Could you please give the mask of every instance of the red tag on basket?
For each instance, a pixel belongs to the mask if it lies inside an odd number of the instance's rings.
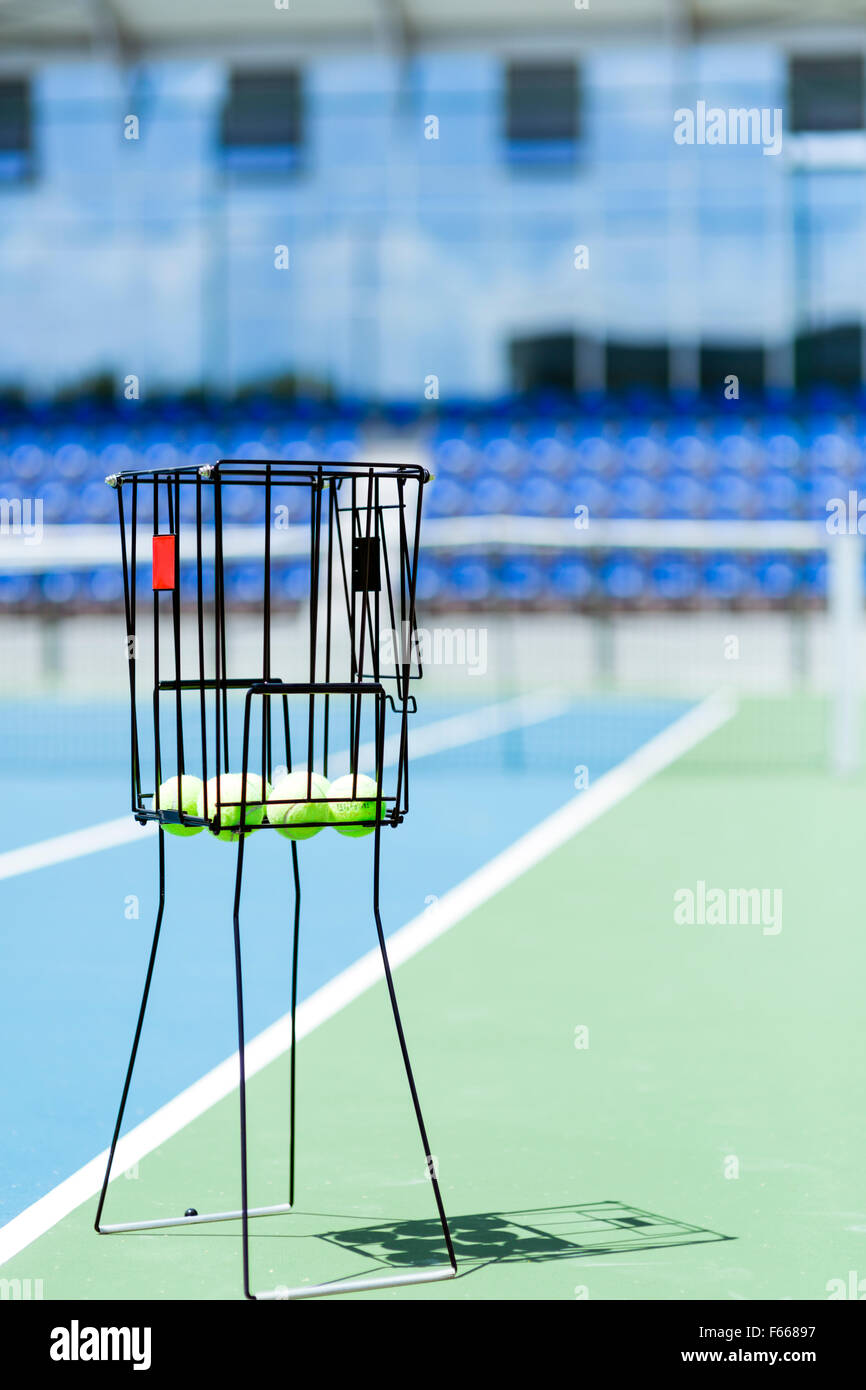
[[[152,566],[152,590],[174,590],[176,582],[176,538],[174,534],[153,535]]]

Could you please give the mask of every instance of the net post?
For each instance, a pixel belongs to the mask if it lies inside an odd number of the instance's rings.
[[[860,763],[860,631],[863,603],[862,543],[859,534],[828,535],[827,546],[829,639],[834,648],[830,749],[832,769],[837,776],[849,776],[858,770]]]

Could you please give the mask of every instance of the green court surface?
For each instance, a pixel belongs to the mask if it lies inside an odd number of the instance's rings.
[[[861,896],[866,784],[834,782],[815,755],[819,714],[811,705],[751,703],[705,743],[611,810],[398,969],[396,983],[461,1270],[455,1281],[348,1296],[364,1298],[493,1300],[827,1298],[827,1282],[866,1268],[866,1211],[862,1176],[864,1073],[862,980],[866,954]],[[383,984],[379,983],[299,1044],[297,1213],[252,1222],[252,1288],[325,1281],[440,1262],[444,1253]],[[242,1296],[238,1223],[101,1237],[93,1233],[94,1198],[3,1266],[4,1278],[42,1279],[46,1299],[233,1299]],[[236,1207],[239,1201],[237,1099],[221,1101],[111,1185],[106,1221]],[[263,1205],[285,1201],[287,1059],[283,1056],[251,1080],[252,1202]],[[782,890],[781,927],[675,923],[673,895],[700,882],[709,888]]]

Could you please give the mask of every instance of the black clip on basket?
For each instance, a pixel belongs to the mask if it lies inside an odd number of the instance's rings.
[[[381,832],[400,823],[408,810],[408,718],[416,710],[409,683],[420,678],[415,606],[422,492],[430,476],[421,466],[225,460],[213,465],[126,471],[106,479],[118,495],[131,703],[131,809],[140,823],[158,823],[159,905],[139,1013],[95,1220],[98,1233],[118,1233],[233,1219],[242,1221],[244,1295],[250,1299],[290,1299],[452,1278],[457,1266],[394,990],[379,905]],[[373,834],[372,904],[389,997],[444,1240],[448,1262],[393,1275],[251,1292],[248,1219],[294,1209],[296,1049],[295,1042],[300,911],[299,841],[333,823],[343,835]],[[238,843],[233,915],[239,1061],[241,1206],[236,1210],[103,1225],[101,1221],[146,1011],[165,904],[165,832],[192,835],[205,829]],[[245,838],[255,828],[289,836],[295,895],[292,952],[288,1202],[252,1209],[248,1201],[245,1048],[240,914]],[[227,641],[227,586],[233,561],[243,562],[232,612],[244,610],[248,625],[261,621],[261,671],[238,673]],[[287,625],[275,622],[281,599],[309,604],[309,628],[299,650],[292,650]],[[137,630],[140,588],[152,591],[152,622]],[[153,681],[140,693],[137,674],[145,659],[152,659]],[[306,676],[304,681],[283,681],[274,671],[280,664]],[[143,537],[151,552],[140,565],[138,549]],[[341,785],[326,780],[339,764]],[[393,731],[386,740],[386,715],[390,712]]]

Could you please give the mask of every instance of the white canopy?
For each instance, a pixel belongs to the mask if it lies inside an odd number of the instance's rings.
[[[866,0],[784,0],[145,0],[0,0],[0,52],[9,55],[24,49],[90,49],[107,45],[127,55],[156,50],[206,51],[231,44],[263,42],[275,47],[321,44],[347,46],[392,44],[397,46],[477,39],[482,41],[590,35],[621,32],[638,33],[772,32],[806,25],[839,26],[866,24]]]

